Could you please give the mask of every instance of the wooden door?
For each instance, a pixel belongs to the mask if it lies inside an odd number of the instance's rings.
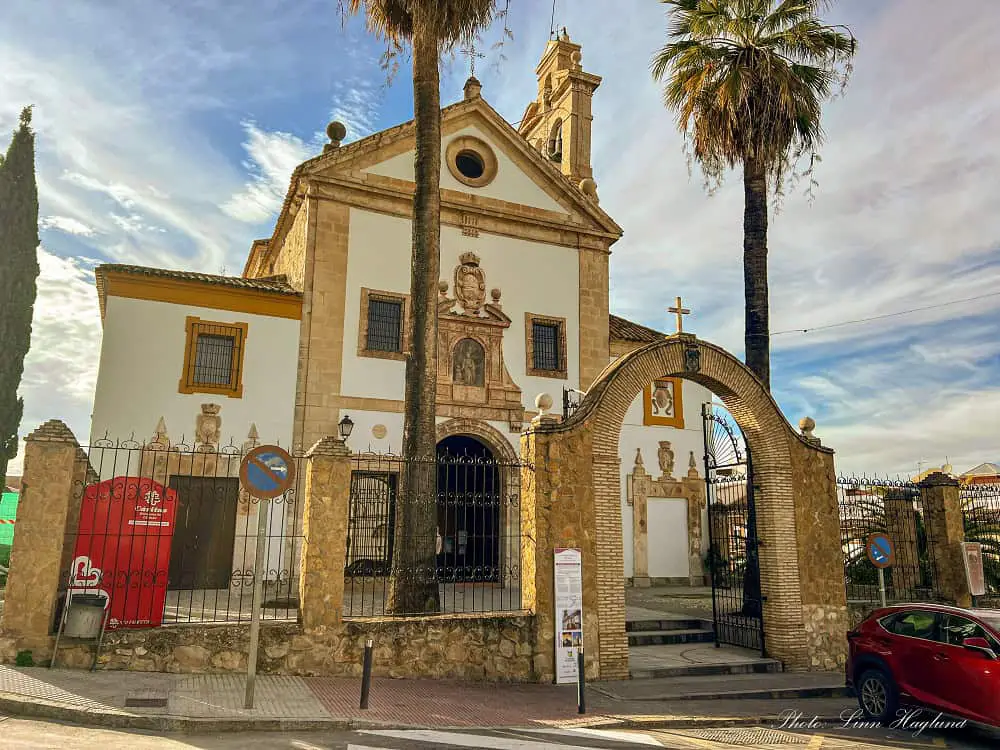
[[[239,499],[239,479],[235,478],[172,476],[169,486],[177,492],[178,504],[177,519],[172,541],[168,583],[170,589],[201,589],[216,590],[229,588],[232,573],[237,511]]]

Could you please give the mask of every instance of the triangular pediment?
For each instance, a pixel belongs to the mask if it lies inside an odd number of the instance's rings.
[[[441,186],[446,200],[449,194],[463,194],[531,208],[543,212],[543,217],[616,237],[623,231],[592,197],[586,195],[553,164],[537,151],[481,97],[454,104],[442,110]],[[413,184],[414,125],[411,121],[339,148],[331,149],[301,165],[295,174],[307,177],[360,179],[371,182],[387,181],[400,186]],[[462,138],[482,141],[495,153],[497,162],[496,177],[486,185],[473,187],[461,184],[453,175],[446,161],[451,143]]]

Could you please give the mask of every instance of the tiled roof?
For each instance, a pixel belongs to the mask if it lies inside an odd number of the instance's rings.
[[[965,472],[961,476],[965,477],[976,476],[995,476],[1000,475],[1000,465],[993,463],[983,463]]]
[[[666,334],[628,320],[612,314],[610,317],[610,338],[615,339],[629,341],[648,342],[653,342],[663,340],[666,336]]]
[[[96,267],[95,272],[99,286],[102,285],[102,277],[109,272],[130,274],[182,280],[235,288],[298,296],[300,293],[287,283],[286,277],[282,276],[263,278],[250,278],[216,275],[121,264],[103,264]]]

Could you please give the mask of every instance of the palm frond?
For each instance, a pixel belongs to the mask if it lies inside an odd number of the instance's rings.
[[[662,0],[669,10],[668,41],[651,59],[651,74],[662,84],[664,104],[675,113],[679,130],[685,135],[694,158],[709,178],[720,179],[726,169],[753,159],[765,165],[771,187],[776,191],[801,156],[808,156],[810,165],[824,137],[821,122],[822,103],[832,97],[837,83],[846,83],[857,42],[849,30],[824,24],[817,15],[828,6],[826,0]]]

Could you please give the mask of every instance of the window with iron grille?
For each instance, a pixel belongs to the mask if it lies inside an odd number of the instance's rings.
[[[560,363],[560,328],[558,324],[534,321],[532,327],[533,349],[533,366],[535,370],[556,371],[561,370]]]
[[[187,320],[187,330],[184,368],[179,390],[183,393],[210,393],[238,397],[242,397],[242,368],[247,329],[247,323],[222,323],[206,321],[191,316]]]
[[[367,331],[366,345],[367,350],[386,352],[402,352],[402,327],[403,301],[399,299],[392,299],[370,296],[368,300]]]

